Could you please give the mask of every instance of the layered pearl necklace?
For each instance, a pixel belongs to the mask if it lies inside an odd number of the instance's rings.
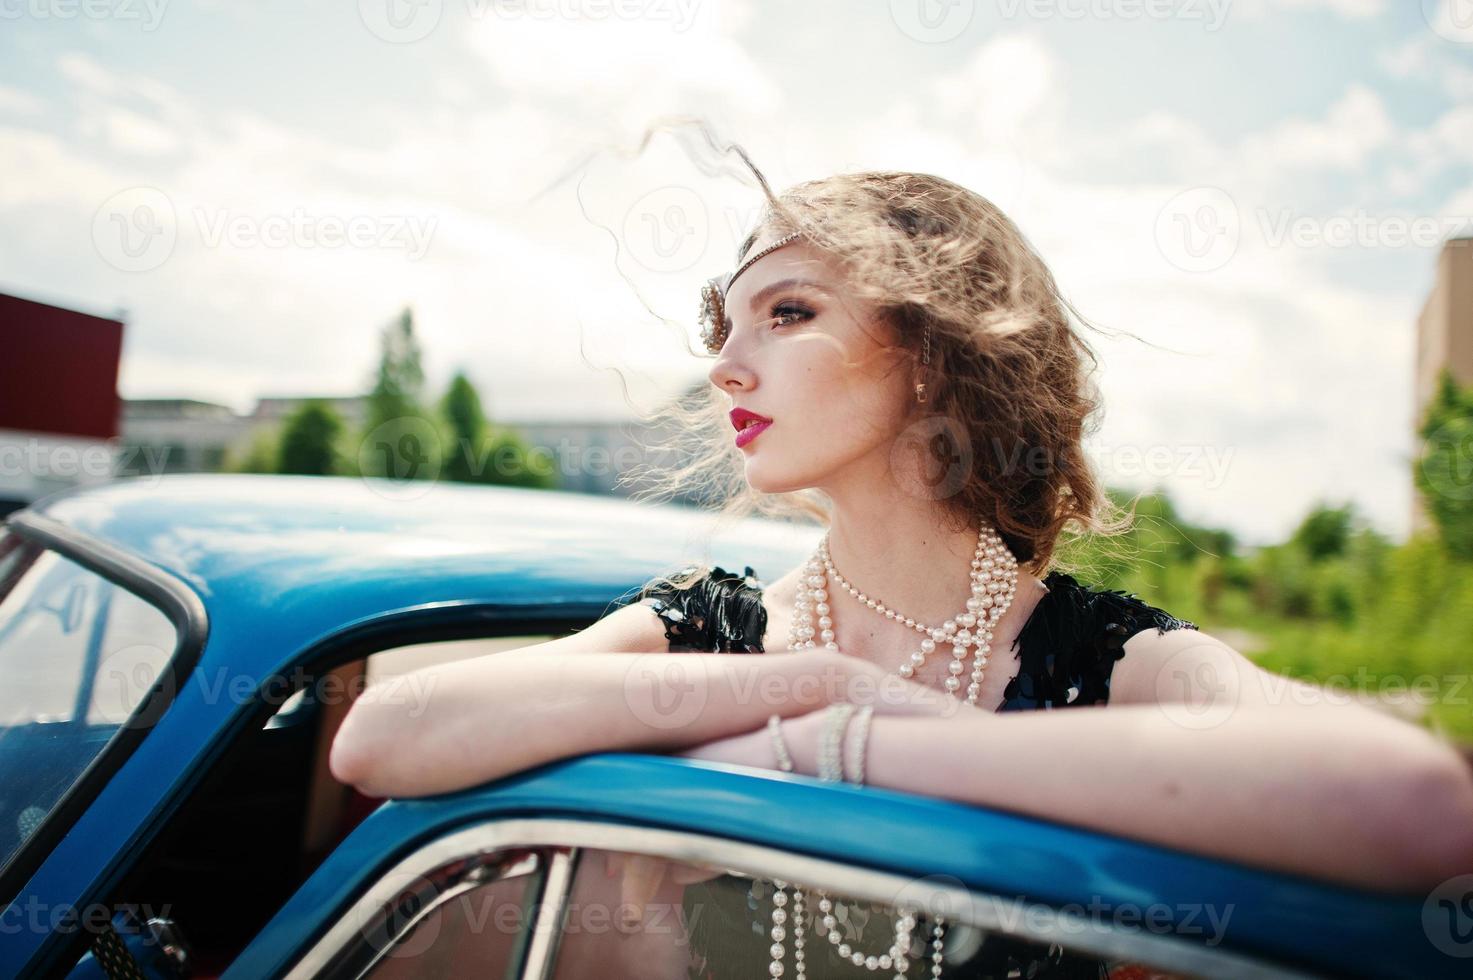
[[[828,577],[869,608],[922,634],[918,649],[895,672],[903,678],[912,678],[939,643],[951,643],[954,652],[944,687],[957,700],[969,649],[976,648],[965,703],[976,706],[996,624],[1014,600],[1019,573],[1017,560],[993,528],[983,520],[971,565],[971,594],[962,613],[934,628],[902,615],[852,586],[835,568],[828,551],[829,535],[825,534],[799,580],[788,644],[790,649],[814,648],[816,636],[827,648],[837,650],[827,584]],[[908,969],[916,917],[902,909],[895,921],[895,940],[885,954],[865,954],[842,941],[833,902],[823,890],[814,889],[819,896],[819,934],[828,940],[839,956],[870,971],[895,969],[894,980],[903,980]],[[773,897],[770,977],[782,977],[789,917],[787,883],[776,881]],[[803,891],[794,884],[791,910],[796,979],[805,978],[805,923]],[[938,915],[932,929],[931,975],[939,979],[943,968],[944,920]]]
[[[857,589],[839,574],[829,555],[827,533],[806,565],[798,584],[788,646],[795,649],[815,647],[815,636],[828,648],[837,650],[827,584],[829,576],[867,607],[922,634],[918,649],[895,672],[903,678],[912,678],[938,644],[951,643],[953,657],[943,686],[956,699],[970,648],[975,648],[965,702],[975,707],[989,656],[994,628],[1014,599],[1019,573],[1018,562],[997,533],[987,523],[982,521],[971,566],[971,594],[962,613],[934,628],[903,615]],[[815,631],[814,613],[819,617]]]
[[[819,935],[827,939],[841,958],[870,971],[894,969],[894,980],[904,980],[910,964],[909,954],[913,944],[913,932],[916,922],[914,914],[902,911],[896,920],[894,940],[885,954],[864,954],[842,940],[834,904],[824,891],[815,889],[820,897]],[[783,977],[788,915],[788,882],[773,880],[773,902],[769,975],[774,978]],[[806,980],[804,893],[795,883],[792,887],[792,924],[795,968],[794,980]],[[943,970],[945,920],[938,915],[932,930],[931,973],[933,980],[938,980]]]

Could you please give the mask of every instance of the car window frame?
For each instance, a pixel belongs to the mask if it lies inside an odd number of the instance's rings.
[[[364,934],[361,923],[392,916],[406,880],[433,880],[447,868],[492,863],[505,851],[526,848],[554,849],[524,928],[532,938],[520,944],[524,959],[511,974],[526,980],[547,980],[554,975],[560,933],[545,926],[544,916],[559,922],[565,913],[580,857],[589,849],[642,853],[667,859],[735,868],[762,877],[801,881],[863,901],[888,902],[903,889],[928,906],[966,910],[952,916],[975,927],[1042,944],[1061,943],[1071,952],[1148,963],[1151,967],[1203,977],[1304,980],[1320,976],[1238,951],[1206,946],[1178,936],[1109,926],[1039,903],[1012,923],[1001,910],[1011,899],[984,890],[916,879],[887,871],[709,834],[633,824],[557,817],[491,819],[452,831],[426,842],[379,874],[286,970],[284,980],[333,979],[362,976],[369,967],[353,972],[349,965],[364,962],[363,947],[373,940]],[[413,932],[412,922],[372,956],[375,963]]]
[[[150,563],[111,544],[35,512],[24,510],[9,514],[2,528],[6,534],[54,553],[96,575],[158,609],[175,626],[176,645],[149,690],[14,854],[0,866],[0,903],[11,903],[76,821],[162,717],[186,677],[196,666],[208,638],[209,622],[202,599],[182,581]]]

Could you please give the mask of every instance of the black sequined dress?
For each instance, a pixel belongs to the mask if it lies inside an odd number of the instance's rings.
[[[1107,703],[1112,667],[1124,654],[1124,642],[1143,629],[1169,630],[1198,628],[1124,592],[1088,588],[1063,571],[1053,570],[1042,580],[1048,591],[1036,604],[1014,645],[1015,672],[996,711],[1047,710]],[[660,581],[645,587],[633,600],[649,605],[665,625],[670,651],[761,653],[768,613],[761,600],[763,584],[749,565],[740,576],[717,567],[690,566],[672,577],[689,587],[681,589]],[[770,962],[770,881],[725,876],[687,887],[684,902],[692,955],[690,980],[765,976]],[[947,939],[944,978],[1028,978],[1036,980],[1106,980],[1113,964],[1054,946],[958,927]],[[888,909],[849,904],[855,923],[843,926],[857,948],[882,951],[889,945],[893,919]],[[807,944],[807,975],[812,980],[828,977],[893,976],[893,971],[873,972],[840,959],[830,944],[814,935]],[[930,976],[930,923],[921,916],[915,929],[910,977]]]

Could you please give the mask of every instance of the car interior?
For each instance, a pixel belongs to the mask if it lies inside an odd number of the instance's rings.
[[[218,977],[279,908],[331,852],[384,799],[366,796],[333,777],[327,764],[332,741],[351,704],[351,696],[381,678],[432,663],[513,649],[552,639],[554,634],[416,644],[379,651],[332,668],[275,706],[262,705],[259,718],[225,752],[106,900],[109,906],[136,905],[141,914],[167,920],[171,954],[183,976],[206,979]]]

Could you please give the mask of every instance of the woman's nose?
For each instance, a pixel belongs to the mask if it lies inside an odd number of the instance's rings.
[[[713,385],[722,390],[745,389],[751,388],[755,382],[755,376],[734,351],[729,339],[708,373],[708,378]]]

